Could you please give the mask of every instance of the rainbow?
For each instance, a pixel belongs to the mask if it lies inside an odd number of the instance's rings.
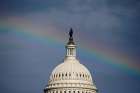
[[[0,28],[4,28],[15,29],[12,31],[20,37],[27,38],[31,38],[35,41],[34,42],[40,43],[40,42],[44,43],[47,42],[52,43],[57,45],[55,46],[63,44],[65,36],[63,34],[59,33],[61,29],[59,29],[54,26],[44,27],[46,28],[40,27],[39,27],[31,22],[26,20],[23,20],[19,18],[14,18],[5,22],[0,23]],[[122,56],[117,56],[119,55],[123,55],[114,50],[110,50],[106,51],[100,48],[100,45],[93,43],[91,45],[87,45],[87,44],[80,45],[80,51],[84,52],[84,54],[86,54],[90,55],[89,57],[93,58],[93,57],[101,61],[98,62],[105,62],[103,63],[109,65],[126,72],[130,74],[137,75],[139,75],[140,77],[140,64],[133,63],[131,59],[128,57],[124,55]],[[43,31],[38,31],[41,30]],[[47,28],[47,30],[45,29]],[[52,36],[54,37],[51,37]]]

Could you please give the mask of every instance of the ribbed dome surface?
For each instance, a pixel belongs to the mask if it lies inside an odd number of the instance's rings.
[[[54,68],[56,69],[53,70],[51,75],[50,78],[48,85],[48,87],[52,88],[53,87],[64,87],[64,85],[65,84],[69,84],[67,85],[65,85],[65,86],[70,87],[77,87],[75,86],[82,87],[89,87],[95,89],[96,89],[95,85],[93,84],[91,75],[87,68],[84,65],[80,64],[78,60],[76,59],[65,59],[67,60],[63,60],[65,61]],[[75,84],[76,85],[73,85],[71,84]],[[70,83],[71,85],[69,85]]]
[[[62,80],[79,80],[85,82],[85,80],[87,84],[87,82],[91,84],[92,84],[92,79],[90,73],[86,67],[84,65],[80,64],[78,60],[74,59],[70,59],[66,60],[55,68],[52,73],[50,77],[50,80],[53,80],[53,82],[57,81],[57,80],[62,82]]]

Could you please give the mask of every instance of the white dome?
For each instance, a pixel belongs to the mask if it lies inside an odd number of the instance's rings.
[[[50,76],[50,78],[47,86],[45,87],[44,92],[47,93],[67,93],[68,90],[68,93],[96,93],[97,91],[97,89],[93,81],[92,82],[92,77],[90,73],[86,67],[84,65],[80,64],[80,63],[76,58],[76,46],[74,42],[73,41],[72,32],[70,32],[70,36],[69,41],[66,46],[66,55],[63,63],[62,63],[55,67]]]
[[[84,65],[80,64],[78,60],[77,59],[73,59],[69,58],[71,59],[65,59],[64,62],[55,67],[55,69],[53,70],[51,75],[50,78],[48,85],[48,88],[57,87],[64,87],[64,85],[68,87],[74,87],[72,86],[77,87],[75,86],[80,87],[85,87],[89,88],[96,89],[96,88],[95,84],[93,84],[91,75],[87,68]],[[65,85],[66,84],[68,85]]]
[[[64,79],[71,80],[75,79],[79,80],[77,79],[81,80],[82,79],[84,81],[89,81],[87,82],[92,83],[92,79],[90,73],[86,67],[84,65],[80,64],[78,60],[74,59],[68,59],[63,62],[65,63],[62,63],[55,68],[52,73],[50,77],[50,81],[51,80],[55,79],[56,75],[58,75],[58,79],[60,75],[60,79]]]

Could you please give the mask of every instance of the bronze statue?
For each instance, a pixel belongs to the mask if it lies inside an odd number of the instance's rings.
[[[71,39],[73,35],[73,29],[71,28],[69,32],[69,35]]]
[[[76,45],[75,44],[73,40],[73,30],[74,29],[70,28],[69,34],[70,38],[69,36],[69,40],[68,44]]]

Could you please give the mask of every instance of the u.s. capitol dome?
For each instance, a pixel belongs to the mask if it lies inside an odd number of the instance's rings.
[[[69,33],[70,36],[69,39],[68,43],[66,45],[66,55],[64,59],[64,62],[63,62],[57,66],[55,68],[52,72],[50,76],[50,78],[47,85],[44,90],[44,93],[97,93],[97,89],[92,79],[92,77],[88,69],[83,65],[76,59],[76,45],[73,40],[73,36],[72,38],[73,33],[72,28]]]

